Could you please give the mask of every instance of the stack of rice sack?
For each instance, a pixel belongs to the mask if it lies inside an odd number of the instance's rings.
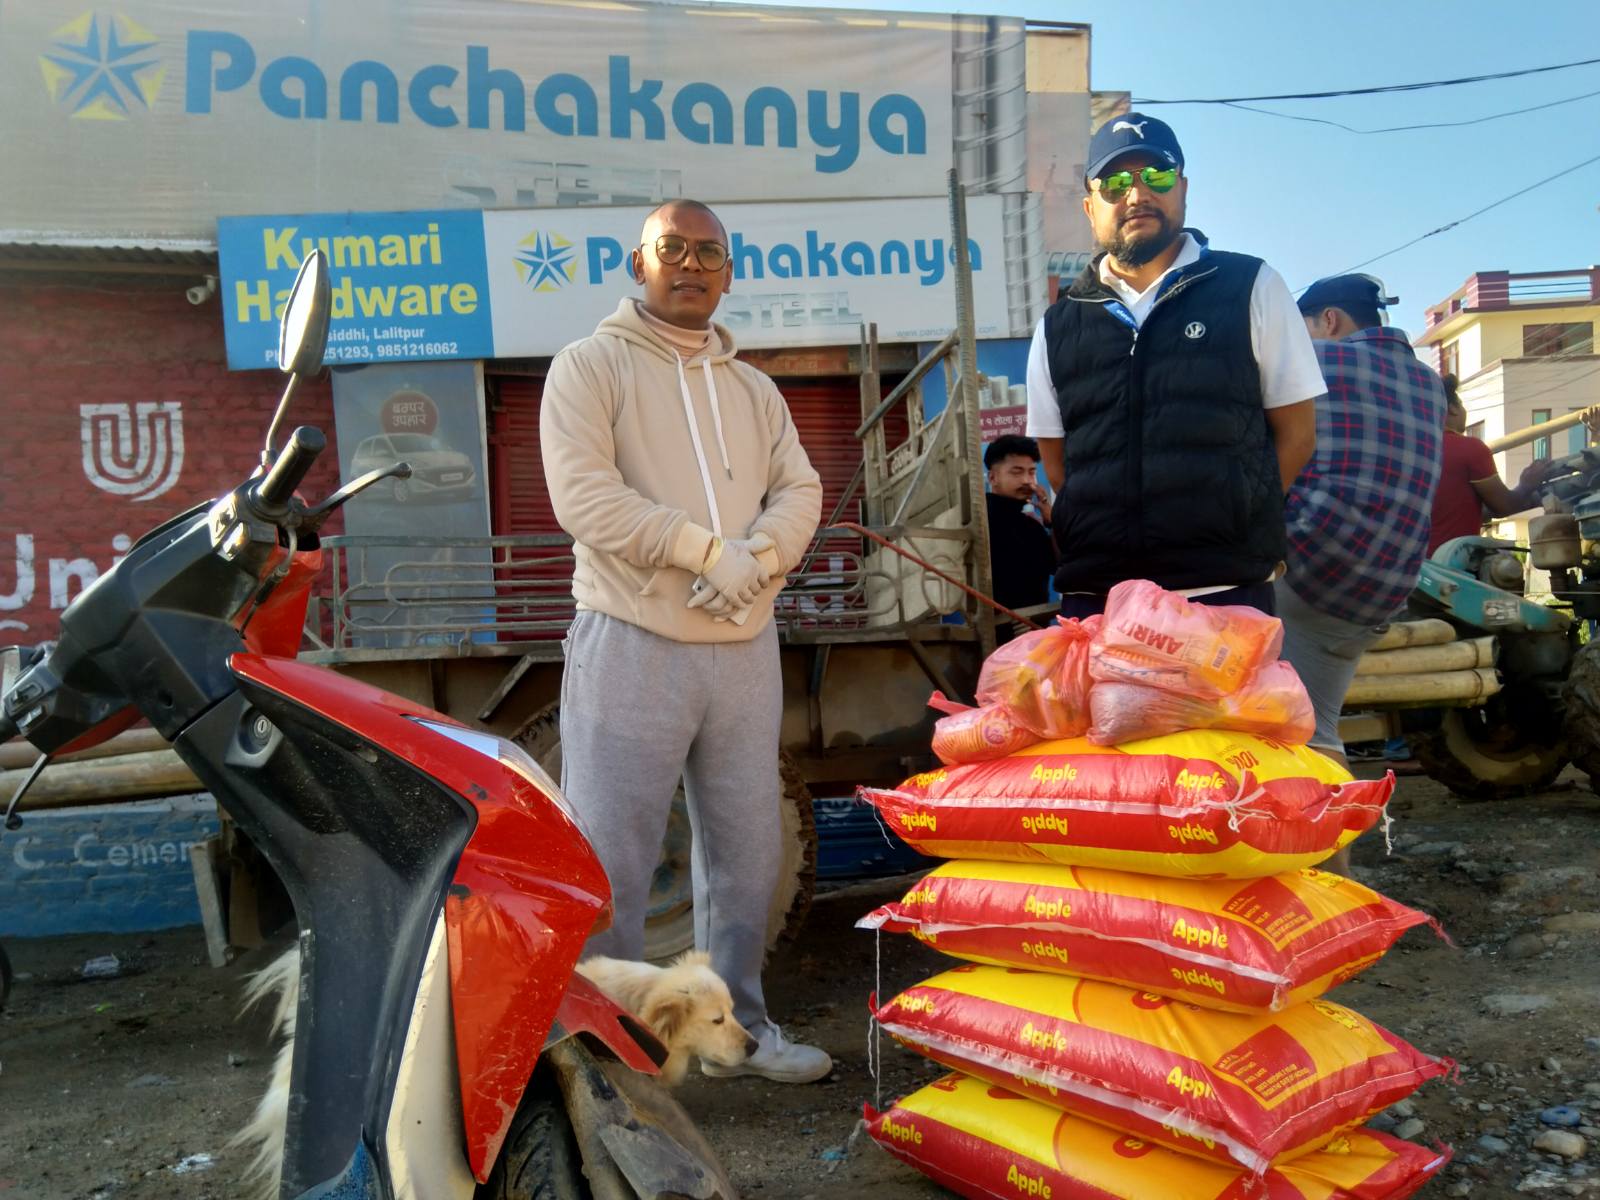
[[[1001,648],[985,666],[979,707],[941,720],[938,745],[946,767],[864,795],[911,846],[948,861],[860,925],[909,934],[965,962],[874,1007],[879,1025],[902,1044],[956,1072],[867,1118],[873,1137],[892,1153],[965,1197],[1231,1200],[1258,1195],[1285,1200],[1389,1200],[1410,1195],[1443,1166],[1446,1156],[1358,1126],[1452,1066],[1321,995],[1377,960],[1405,930],[1430,919],[1345,878],[1312,868],[1381,819],[1394,780],[1361,781],[1304,745],[1312,729],[1310,704],[1292,670],[1277,660],[1282,626],[1254,610],[1199,607],[1143,581],[1118,586],[1102,620],[1062,623]]]

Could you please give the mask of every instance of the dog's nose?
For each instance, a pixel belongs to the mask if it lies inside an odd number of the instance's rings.
[[[745,1053],[747,1058],[754,1055],[759,1048],[759,1044],[757,1040],[752,1037],[747,1037],[745,1047]]]

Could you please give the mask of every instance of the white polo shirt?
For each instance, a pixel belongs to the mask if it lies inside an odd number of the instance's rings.
[[[1322,395],[1327,391],[1312,341],[1288,287],[1276,270],[1263,262],[1254,283],[1249,306],[1252,346],[1260,374],[1264,409],[1293,405]],[[1037,438],[1062,438],[1065,432],[1048,364],[1043,318],[1033,334],[1027,365],[1027,436]],[[1162,282],[1173,272],[1199,261],[1202,245],[1186,231],[1178,254],[1171,267],[1141,293],[1109,270],[1108,257],[1101,258],[1098,270],[1101,281],[1116,294],[1130,312],[1137,325],[1142,326],[1156,300]]]

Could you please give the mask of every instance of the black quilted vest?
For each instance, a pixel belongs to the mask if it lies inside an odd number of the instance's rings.
[[[1283,495],[1273,441],[1264,416],[1259,370],[1251,341],[1249,303],[1261,260],[1240,254],[1209,251],[1171,277],[1137,333],[1120,301],[1100,280],[1092,263],[1045,315],[1046,346],[1064,430],[1065,485],[1054,506],[1054,530],[1061,557],[1055,585],[1063,592],[1103,593],[1125,579],[1148,578],[1169,589],[1255,583],[1268,579],[1285,554]]]

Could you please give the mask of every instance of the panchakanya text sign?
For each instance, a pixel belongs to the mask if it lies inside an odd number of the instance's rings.
[[[317,247],[329,257],[333,304],[328,359],[334,363],[547,356],[591,332],[624,296],[640,294],[627,269],[649,207],[474,212],[440,211],[221,218],[218,227],[228,363],[233,369],[265,368],[275,362],[276,322],[301,260]],[[746,348],[854,343],[862,323],[877,322],[882,342],[927,340],[947,333],[955,323],[955,258],[944,199],[718,206],[733,259],[734,285],[716,315]],[[967,201],[977,336],[1009,335],[1001,197],[981,196]]]

